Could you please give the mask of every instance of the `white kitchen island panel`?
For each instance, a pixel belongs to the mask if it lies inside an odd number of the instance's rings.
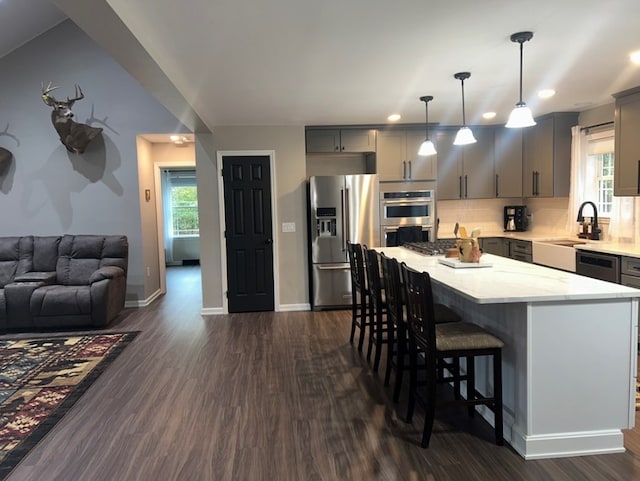
[[[414,268],[429,272],[432,278],[435,298],[459,311],[465,319],[483,326],[500,337],[505,343],[503,350],[503,383],[505,440],[526,459],[533,459],[624,452],[622,429],[633,427],[635,416],[635,388],[637,349],[638,290],[491,255],[492,268],[455,270],[438,264],[437,259],[399,248],[379,248],[384,252]],[[490,365],[483,361],[477,363],[478,387],[481,392],[492,392]],[[479,409],[485,419],[493,425],[493,415],[489,410]]]

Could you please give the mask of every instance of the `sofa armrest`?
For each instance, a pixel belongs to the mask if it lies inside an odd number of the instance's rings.
[[[90,284],[106,279],[112,279],[124,276],[124,270],[119,267],[113,266],[106,266],[99,269],[92,273],[89,280]]]
[[[56,283],[57,276],[55,271],[49,272],[40,272],[32,271],[34,272],[29,272],[19,275],[14,278],[14,282],[41,282],[45,285],[50,285]]]

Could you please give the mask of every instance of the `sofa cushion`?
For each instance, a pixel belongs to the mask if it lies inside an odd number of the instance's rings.
[[[92,273],[104,266],[113,266],[120,267],[126,272],[127,266],[128,244],[125,236],[66,235],[60,240],[59,255],[56,267],[58,282],[63,285],[89,285]]]
[[[4,289],[0,289],[0,328],[2,328],[6,325],[7,313],[5,296]]]
[[[22,237],[4,237],[0,238],[0,289],[9,283],[11,283],[16,275],[30,271],[32,266],[33,240],[33,236],[26,236]]]
[[[33,264],[30,270],[35,271],[48,272],[55,271],[58,257],[58,251],[61,238],[60,236],[38,236],[33,238]]]
[[[45,316],[61,316],[91,314],[91,295],[89,286],[71,286],[51,285],[41,287],[35,290],[31,297],[30,305],[31,313],[34,317]]]

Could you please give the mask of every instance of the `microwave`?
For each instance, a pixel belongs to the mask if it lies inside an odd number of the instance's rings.
[[[387,226],[416,225],[422,225],[427,226],[433,224],[434,209],[435,207],[433,190],[422,190],[418,191],[406,191],[380,192],[380,227]]]

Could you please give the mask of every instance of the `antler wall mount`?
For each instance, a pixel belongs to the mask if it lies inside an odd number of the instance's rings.
[[[54,127],[59,136],[61,143],[66,147],[68,151],[80,154],[84,152],[89,142],[101,133],[103,129],[76,122],[72,120],[74,115],[71,109],[76,101],[83,99],[84,95],[79,85],[75,84],[75,97],[71,99],[67,97],[66,101],[62,101],[58,100],[50,94],[54,90],[60,88],[49,83],[46,88],[42,85],[42,99],[46,105],[52,107],[51,120]]]

